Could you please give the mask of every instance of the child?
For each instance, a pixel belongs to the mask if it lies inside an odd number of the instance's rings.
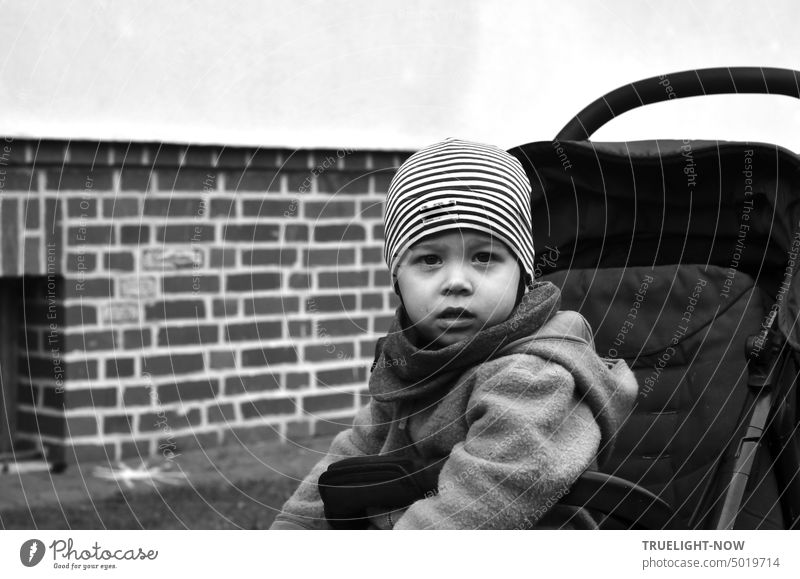
[[[535,283],[529,182],[518,160],[496,147],[451,138],[415,153],[402,165],[390,184],[385,215],[385,258],[401,302],[388,334],[378,342],[379,353],[370,378],[371,402],[357,414],[352,428],[337,435],[327,456],[316,465],[277,516],[273,529],[328,528],[316,481],[331,463],[352,456],[385,455],[422,459],[427,465],[441,465],[437,491],[394,513],[373,510],[370,520],[376,529],[456,529],[591,526],[593,521],[583,513],[553,507],[585,469],[609,454],[613,436],[632,405],[638,386],[625,362],[603,360],[594,352],[589,324],[576,312],[559,312],[560,290],[550,282]]]

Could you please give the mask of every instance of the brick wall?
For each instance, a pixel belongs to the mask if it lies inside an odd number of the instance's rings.
[[[164,454],[168,457],[187,448],[220,444],[228,441],[302,437],[340,430],[366,400],[366,383],[377,337],[386,331],[397,303],[382,259],[382,208],[387,186],[395,168],[409,153],[336,150],[274,150],[164,144],[5,140],[0,151],[0,222],[2,234],[0,273],[7,278],[22,278],[21,307],[25,314],[20,334],[16,440],[40,443],[54,462]]]

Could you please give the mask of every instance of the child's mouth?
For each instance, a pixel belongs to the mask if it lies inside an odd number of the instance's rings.
[[[462,308],[447,308],[437,317],[437,321],[439,321],[441,326],[451,329],[470,326],[473,324],[475,317],[471,312]]]

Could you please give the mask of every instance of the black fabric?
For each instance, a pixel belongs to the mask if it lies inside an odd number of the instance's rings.
[[[562,289],[562,307],[577,310],[585,316],[595,331],[595,343],[599,355],[625,358],[636,374],[640,389],[635,410],[618,435],[615,451],[603,470],[645,486],[675,508],[678,527],[687,525],[717,458],[735,437],[737,421],[746,400],[747,367],[744,352],[745,339],[758,331],[771,301],[746,273],[737,272],[731,279],[723,268],[701,265],[657,266],[561,271],[544,277]],[[757,493],[746,497],[745,525],[752,527],[781,528],[782,522],[773,474],[758,474]]]

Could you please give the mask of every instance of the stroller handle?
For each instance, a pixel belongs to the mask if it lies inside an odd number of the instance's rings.
[[[800,98],[800,71],[778,68],[744,67],[721,67],[677,72],[649,78],[619,87],[593,102],[572,118],[556,136],[556,140],[585,140],[610,120],[628,111],[644,105],[680,98],[718,94],[778,94]]]

